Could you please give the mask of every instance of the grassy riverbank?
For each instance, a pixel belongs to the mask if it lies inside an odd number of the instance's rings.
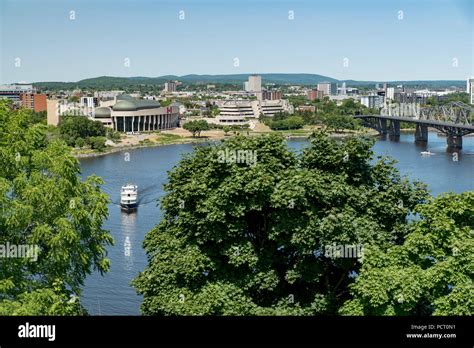
[[[305,126],[304,128],[295,130],[273,131],[269,129],[247,130],[225,133],[224,131],[215,129],[202,132],[200,137],[192,137],[191,133],[181,128],[172,129],[160,132],[145,133],[137,135],[122,135],[120,141],[111,146],[107,146],[104,150],[100,151],[88,148],[76,149],[73,150],[74,157],[82,158],[102,156],[113,153],[133,149],[177,144],[198,143],[221,140],[240,134],[254,136],[271,133],[279,133],[288,138],[307,138],[316,130],[322,128],[318,126]],[[331,137],[341,137],[359,136],[363,135],[368,136],[374,136],[378,134],[375,130],[363,128],[361,130],[355,131],[350,130],[338,133],[330,133]]]
[[[124,151],[128,149],[133,149],[168,145],[192,143],[207,142],[205,141],[213,140],[206,137],[195,138],[189,137],[184,137],[172,134],[163,134],[159,136],[153,136],[149,134],[143,134],[143,140],[128,142],[122,141],[112,146],[108,146],[102,151],[98,151],[90,148],[74,149],[73,153],[75,157],[80,158],[95,157],[102,156],[117,152]],[[125,136],[129,139],[135,136]]]

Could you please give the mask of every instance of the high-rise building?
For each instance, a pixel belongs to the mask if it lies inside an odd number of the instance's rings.
[[[22,106],[35,111],[35,112],[46,111],[47,111],[47,98],[46,94],[27,93],[23,93],[21,94],[20,95],[20,106]]]
[[[376,95],[369,95],[367,96],[361,96],[361,97],[360,101],[362,105],[364,105],[369,108],[381,108],[384,102],[384,96]]]
[[[165,82],[164,89],[165,92],[170,92],[168,93],[176,92],[177,83],[174,81],[167,81],[169,82]]]
[[[469,95],[470,104],[474,104],[474,77],[472,77],[467,79],[467,87],[466,91]]]
[[[315,88],[311,89],[313,90],[308,91],[307,96],[308,100],[312,101],[316,99],[323,99],[324,95],[324,92],[319,90]]]
[[[318,91],[322,91],[324,94],[325,95],[337,95],[337,85],[336,83],[324,82],[322,83],[318,83],[317,88]]]
[[[59,123],[58,100],[54,99],[49,99],[51,100],[47,100],[47,124],[57,126]]]
[[[388,87],[386,90],[385,96],[387,100],[394,100],[395,92],[395,88],[391,87]]]
[[[262,82],[262,80],[260,75],[250,75],[248,79],[247,91],[255,93],[263,91],[262,90],[262,86],[261,88]]]
[[[318,83],[317,86],[317,90],[322,92],[325,95],[330,95],[330,83]]]
[[[346,82],[343,82],[341,89],[341,95],[346,95]]]

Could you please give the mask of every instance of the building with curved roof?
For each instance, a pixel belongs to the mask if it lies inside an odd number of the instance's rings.
[[[177,126],[179,122],[179,107],[172,105],[168,107],[162,107],[158,101],[137,99],[125,94],[117,95],[114,106],[105,106],[96,108],[93,117],[105,125],[119,132],[127,132],[150,131],[173,128]]]
[[[100,107],[95,109],[95,118],[110,118],[111,116],[111,109],[108,107]]]
[[[136,111],[137,109],[137,108],[136,104],[130,101],[124,100],[120,101],[119,101],[111,108],[115,111]]]

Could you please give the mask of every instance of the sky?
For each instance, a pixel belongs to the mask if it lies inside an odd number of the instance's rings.
[[[143,76],[154,77],[166,75],[266,73],[313,73],[340,79],[383,81],[406,80],[463,80],[474,73],[474,0],[464,0],[155,0],[0,0],[0,83],[52,81],[73,81],[100,76]]]

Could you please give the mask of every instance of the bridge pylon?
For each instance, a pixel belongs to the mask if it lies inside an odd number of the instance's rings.
[[[416,125],[415,136],[415,142],[418,143],[424,143],[428,142],[428,127],[425,125],[417,123]]]
[[[389,138],[393,140],[395,140],[399,139],[400,135],[400,121],[396,120],[391,120],[389,121],[388,130]]]
[[[448,148],[452,149],[453,150],[458,150],[462,149],[462,136],[456,135],[448,135],[447,138],[447,142]]]
[[[389,110],[387,114],[382,108],[380,115],[354,115],[357,119],[362,119],[365,126],[375,129],[384,137],[387,133],[391,139],[396,140],[400,133],[400,122],[416,123],[415,143],[428,143],[428,127],[433,128],[441,132],[447,136],[447,149],[456,151],[462,149],[462,137],[466,135],[474,132],[474,119],[470,116],[474,110],[471,106],[458,102],[453,102],[445,105],[430,107],[424,107],[420,109],[412,114],[406,114],[401,107],[400,112],[394,113]]]

